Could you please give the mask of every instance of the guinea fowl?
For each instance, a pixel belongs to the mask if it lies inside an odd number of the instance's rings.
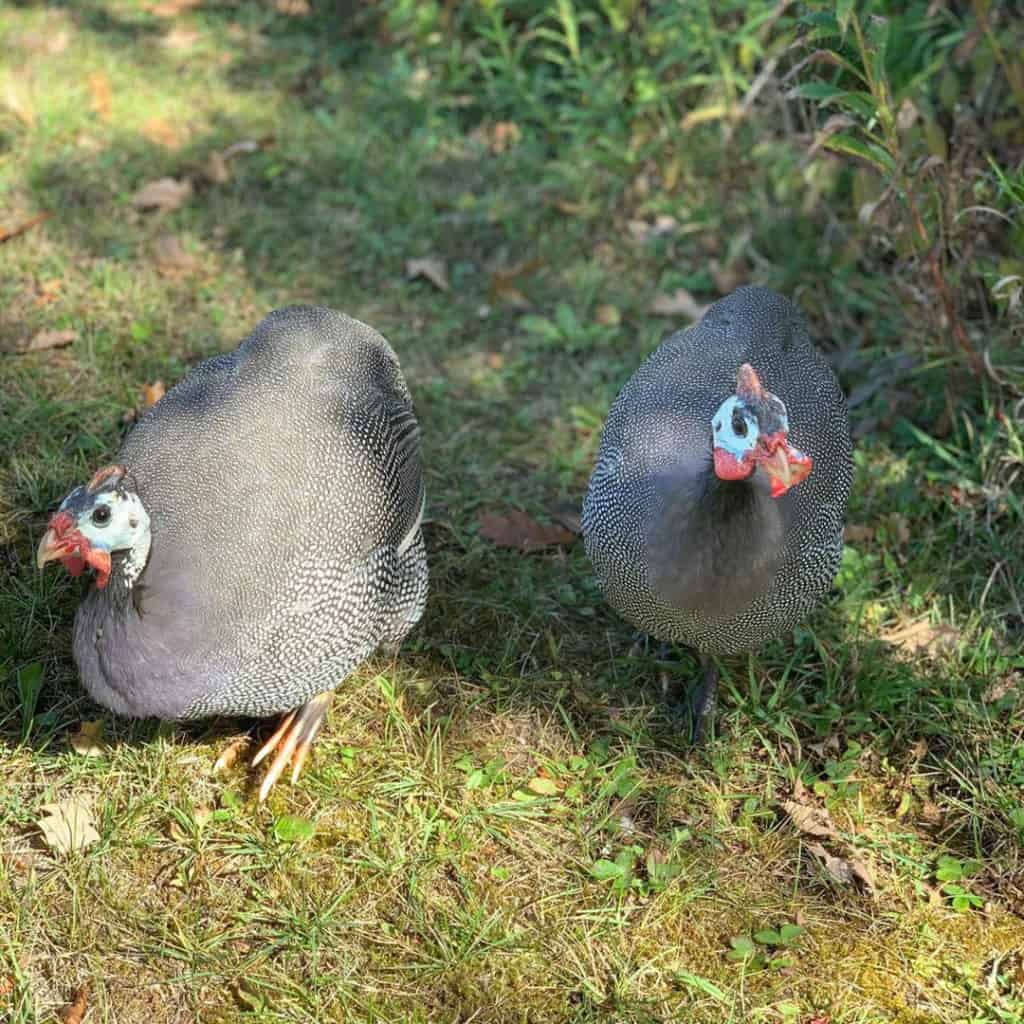
[[[97,575],[76,614],[73,649],[83,684],[95,700],[121,715],[181,720],[217,715],[286,716],[252,763],[277,750],[259,793],[262,801],[289,762],[296,780],[337,685],[381,645],[397,645],[419,619],[425,605],[428,573],[421,528],[424,500],[418,424],[397,357],[383,337],[367,325],[329,309],[292,306],[269,314],[237,349],[198,365],[141,419],[126,440],[116,461],[65,497],[38,546],[38,565],[59,558],[73,576],[91,566]]]
[[[583,508],[582,525],[586,549],[608,601],[625,619],[656,639],[692,647],[702,656],[703,678],[691,701],[695,737],[713,708],[718,675],[710,656],[743,652],[783,633],[801,621],[830,587],[841,561],[843,521],[852,479],[852,454],[846,403],[834,373],[810,341],[797,309],[785,298],[763,287],[743,287],[710,307],[698,325],[670,336],[639,368],[619,394],[609,414]]]

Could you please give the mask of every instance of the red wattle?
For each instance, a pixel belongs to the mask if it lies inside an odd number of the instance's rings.
[[[746,457],[742,460],[738,460],[729,452],[723,448],[715,447],[713,451],[715,473],[722,480],[740,480],[745,479],[751,475],[755,468],[753,463],[747,461]]]

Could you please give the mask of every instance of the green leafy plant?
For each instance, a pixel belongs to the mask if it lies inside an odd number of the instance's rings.
[[[935,873],[936,880],[942,883],[942,890],[949,898],[954,909],[960,912],[981,908],[984,904],[983,898],[972,892],[962,883],[980,872],[983,866],[981,862],[976,860],[962,860],[947,855],[939,856]]]
[[[790,966],[793,960],[782,952],[794,947],[805,932],[804,928],[794,923],[785,923],[777,929],[763,929],[751,935],[735,936],[729,940],[730,949],[726,952],[726,958],[739,963],[752,970],[775,970]]]

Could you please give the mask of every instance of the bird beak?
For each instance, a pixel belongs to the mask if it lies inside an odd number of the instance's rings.
[[[48,562],[69,557],[75,555],[74,520],[68,512],[59,512],[52,516],[48,524],[48,528],[38,546],[36,560],[38,569],[42,570]]]
[[[756,457],[758,463],[771,478],[771,497],[778,498],[805,479],[811,473],[813,463],[810,457],[789,445],[784,433],[780,433],[764,439],[762,452]]]
[[[74,527],[74,521],[67,512],[59,512],[52,519],[37,549],[36,558],[37,567],[41,570],[51,561],[60,560],[71,576],[80,576],[88,565],[96,571],[96,587],[102,590],[107,584],[111,570],[111,557],[109,552],[91,545]]]
[[[36,558],[37,568],[42,570],[48,562],[59,559],[70,553],[66,543],[58,538],[55,532],[52,528],[46,531],[37,549]]]

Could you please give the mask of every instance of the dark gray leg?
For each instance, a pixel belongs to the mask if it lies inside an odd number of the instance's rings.
[[[717,706],[717,691],[720,675],[712,660],[701,658],[702,676],[700,681],[689,696],[688,707],[691,729],[692,742],[696,745],[703,739],[706,731],[713,723]]]

